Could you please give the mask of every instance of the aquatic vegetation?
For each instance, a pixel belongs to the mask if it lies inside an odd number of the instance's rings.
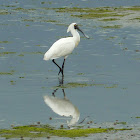
[[[133,20],[140,20],[140,17],[135,17],[137,18],[130,19]]]
[[[112,21],[121,20],[118,18],[105,18],[103,19],[99,20],[101,21]]]
[[[74,87],[72,88],[77,87],[82,87],[91,86],[91,84],[83,83],[78,83],[74,82],[76,83],[68,83],[63,86],[67,88],[71,88]]]
[[[125,10],[136,11],[140,11],[140,6],[131,6],[133,7],[128,7],[122,9]]]
[[[114,25],[112,26],[100,26],[103,28],[111,28],[118,29],[122,27],[121,25]]]
[[[67,8],[55,8],[53,9],[57,11],[55,12],[65,12],[70,13],[74,13],[76,14],[71,14],[71,16],[82,18],[87,19],[101,18],[108,17],[121,17],[125,16],[124,14],[120,14],[114,10],[116,8],[108,7],[92,8],[79,8],[77,7],[69,8],[65,7]]]
[[[21,53],[22,54],[17,55],[20,56],[21,56],[21,57],[25,55]]]
[[[6,139],[13,138],[22,138],[27,137],[31,138],[48,137],[54,136],[63,137],[75,138],[76,137],[86,137],[91,134],[98,133],[107,133],[113,130],[114,131],[118,131],[131,130],[133,129],[122,129],[106,128],[94,128],[80,129],[82,128],[76,129],[63,129],[63,127],[62,127],[59,129],[55,129],[55,128],[48,125],[43,125],[37,124],[39,125],[32,125],[22,126],[12,127],[12,129],[0,129],[0,135],[1,137],[5,137]]]
[[[111,85],[113,86],[105,86],[105,88],[117,88],[119,86],[116,84]]]
[[[135,118],[139,119],[140,117],[139,116],[135,117]]]
[[[9,43],[9,41],[0,41],[0,43]]]
[[[125,16],[123,15],[111,13],[90,13],[88,14],[84,14],[76,15],[72,15],[72,16],[81,18],[86,19],[91,19],[98,18],[111,17],[117,16],[120,17]]]
[[[0,52],[0,56],[4,56],[10,54],[16,54],[16,52]]]
[[[11,72],[0,72],[0,75],[13,75],[13,73]]]
[[[126,125],[128,123],[124,122],[121,122],[117,121],[113,124],[115,125],[119,124]]]
[[[117,36],[111,36],[106,39],[107,40],[111,40],[117,38]]]
[[[98,19],[99,21],[103,21],[103,22],[112,22],[112,21],[121,20],[122,19],[122,17],[125,17],[125,16],[132,15],[135,20],[139,20],[138,14],[135,14],[135,13],[140,11],[140,6],[131,6],[131,7],[98,7],[98,8],[88,8],[87,6],[86,8],[72,7],[71,8],[68,8],[68,7],[63,7],[63,8],[51,8],[57,12],[59,12],[59,13],[69,13],[71,16],[73,16],[73,17],[82,18],[82,19]],[[105,28],[121,28],[120,24],[119,26],[118,25],[117,26],[111,27],[111,26],[105,27]],[[133,19],[131,19],[128,17],[128,20],[133,20]],[[133,16],[135,14],[135,16]]]
[[[100,84],[94,83],[96,84],[90,83],[85,83],[73,82],[69,82],[71,83],[67,83],[63,85],[55,87],[53,88],[73,88],[84,87],[97,86],[105,86],[105,84]]]
[[[77,73],[77,75],[84,75],[84,73]]]
[[[0,75],[13,75],[15,71],[13,70],[12,70],[8,72],[0,72]]]
[[[16,5],[0,5],[3,7],[16,7]]]
[[[7,11],[9,10],[4,9],[0,9],[0,15],[7,15],[11,13]]]
[[[15,85],[16,83],[17,82],[12,80],[10,81],[11,85]]]
[[[12,10],[17,11],[28,12],[32,12],[36,10],[37,9],[29,8],[31,9],[27,9],[19,7]]]

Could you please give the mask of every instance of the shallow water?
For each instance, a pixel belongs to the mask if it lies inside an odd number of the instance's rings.
[[[140,116],[139,108],[140,104],[139,100],[140,98],[140,76],[139,72],[140,68],[140,31],[139,20],[133,21],[121,20],[109,22],[105,22],[95,19],[83,19],[70,16],[70,13],[60,13],[48,8],[73,7],[104,7],[108,6],[112,7],[127,6],[135,6],[139,4],[138,0],[126,2],[126,0],[112,1],[105,0],[101,1],[83,1],[73,2],[66,1],[65,5],[62,1],[43,1],[30,0],[22,2],[18,2],[15,0],[2,0],[0,3],[0,31],[1,35],[0,40],[0,118],[0,128],[9,128],[11,124],[18,125],[25,125],[40,122],[44,124],[47,123],[58,127],[62,124],[66,125],[67,120],[70,121],[70,118],[60,116],[53,112],[51,108],[45,104],[43,96],[51,96],[56,87],[59,86],[59,80],[62,77],[57,75],[58,71],[57,67],[50,61],[43,61],[43,55],[56,40],[62,37],[69,36],[66,32],[68,25],[72,22],[79,23],[86,34],[90,36],[90,40],[86,39],[81,35],[81,41],[79,45],[70,56],[66,59],[64,82],[66,97],[73,105],[77,107],[80,113],[80,117],[78,122],[82,121],[85,117],[90,116],[82,123],[86,125],[86,120],[91,120],[98,124],[102,123],[113,122],[117,120],[121,122],[127,122],[127,125],[135,124],[139,124],[139,119],[135,118]],[[63,93],[60,87],[55,94],[56,97],[63,98]],[[120,25],[122,26],[119,28],[104,28],[105,26]],[[63,59],[55,60],[60,64],[62,63]],[[74,83],[70,86],[66,86],[70,83]]]

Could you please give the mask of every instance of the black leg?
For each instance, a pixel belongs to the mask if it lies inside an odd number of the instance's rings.
[[[58,88],[54,90],[52,94],[55,98],[55,93],[58,89]]]
[[[60,88],[62,86],[63,86],[64,81],[64,77],[62,75],[62,80],[61,78],[60,80],[58,76],[59,83]]]
[[[62,89],[62,91],[65,99],[66,95],[64,89]]]
[[[54,61],[54,58],[52,61],[56,66],[57,64],[58,69],[59,67],[59,71],[58,75],[59,75],[61,71],[62,74],[62,70],[60,66]]]
[[[65,57],[62,65],[62,76],[65,76],[63,74],[65,61]]]

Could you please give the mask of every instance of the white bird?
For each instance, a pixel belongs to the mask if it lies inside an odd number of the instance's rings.
[[[62,75],[63,76],[64,76],[63,73],[64,68],[65,60],[68,56],[70,54],[71,54],[75,47],[77,47],[80,41],[80,36],[78,32],[76,31],[78,30],[83,33],[83,34],[86,38],[90,38],[88,36],[84,34],[82,30],[81,31],[76,23],[71,23],[73,24],[70,24],[67,30],[67,32],[71,32],[72,36],[73,37],[70,37],[62,38],[55,42],[50,48],[44,55],[44,60],[52,60],[53,63],[59,68],[59,72],[58,75],[59,75],[61,71]],[[64,62],[63,60],[62,68],[55,62],[55,58],[56,59],[61,57],[64,57]]]

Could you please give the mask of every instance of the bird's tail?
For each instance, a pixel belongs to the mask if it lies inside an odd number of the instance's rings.
[[[43,60],[47,60],[46,61],[50,59],[45,55],[44,56]]]

